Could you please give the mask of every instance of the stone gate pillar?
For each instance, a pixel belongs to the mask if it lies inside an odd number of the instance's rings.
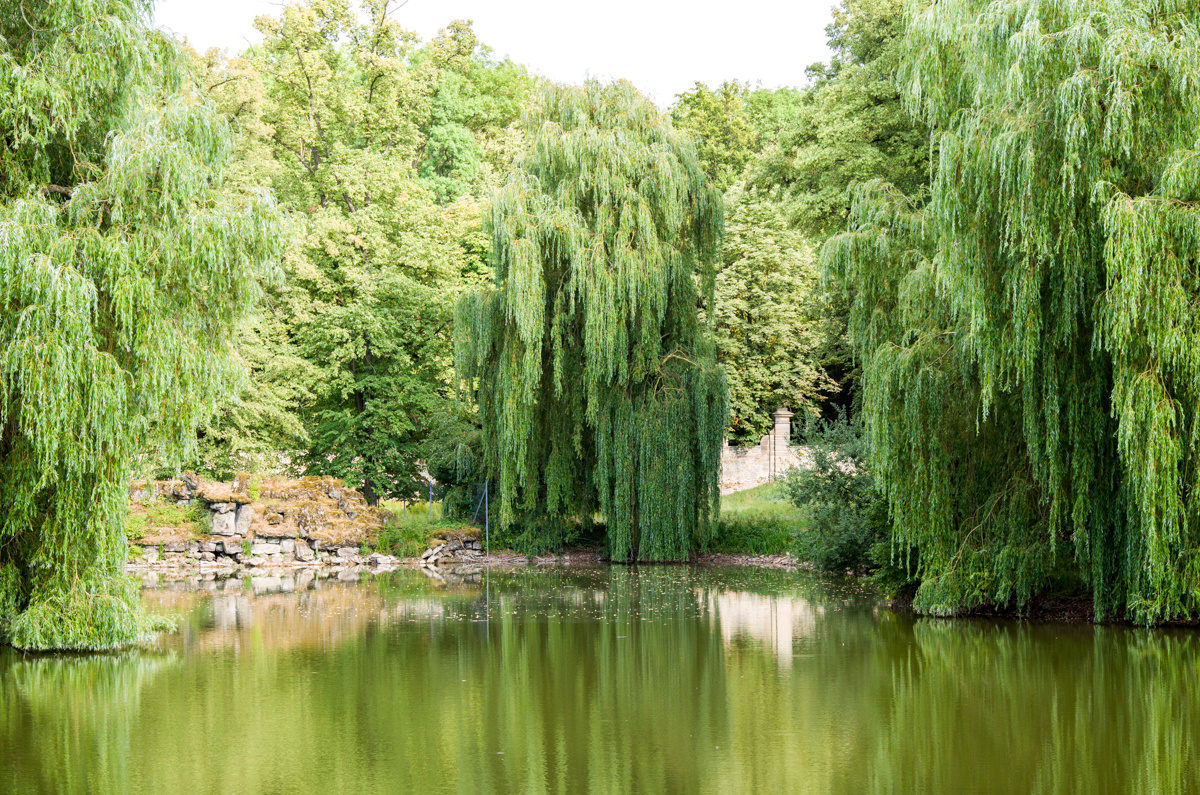
[[[778,451],[786,450],[791,438],[790,428],[791,418],[795,415],[786,407],[781,407],[773,413],[774,423],[773,431],[775,448]]]

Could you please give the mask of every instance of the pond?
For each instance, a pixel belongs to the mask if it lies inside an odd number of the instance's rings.
[[[0,649],[0,792],[373,793],[1198,792],[1200,636],[1193,632],[1003,622],[926,620],[894,615],[861,582],[761,569],[614,568],[494,571],[478,582],[440,582],[408,569],[357,582],[283,578],[179,584],[143,591],[153,610],[180,615],[180,631],[142,649],[102,656],[36,657]]]

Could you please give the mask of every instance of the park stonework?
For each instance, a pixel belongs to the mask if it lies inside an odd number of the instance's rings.
[[[360,493],[332,477],[269,480],[258,484],[242,475],[230,483],[215,483],[187,474],[176,480],[140,482],[132,487],[130,497],[130,569],[195,567],[221,569],[240,567],[394,565],[397,558],[379,553],[363,555],[364,546],[384,524],[386,512],[368,505]],[[162,511],[163,506],[173,506],[177,511]]]

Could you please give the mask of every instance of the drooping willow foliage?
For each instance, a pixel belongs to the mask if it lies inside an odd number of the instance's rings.
[[[861,189],[847,233],[829,242],[825,258],[856,291],[850,330],[865,366],[865,420],[900,542],[919,548],[923,579],[916,606],[933,613],[949,613],[987,601],[1023,604],[1057,572],[1074,572],[1090,583],[1099,617],[1122,612],[1147,623],[1200,613],[1200,424],[1200,6],[1192,0],[945,0],[911,3],[902,86],[909,108],[935,131],[936,175],[926,204],[878,183]]]
[[[606,524],[610,553],[615,560],[679,560],[710,539],[718,508],[719,453],[727,416],[725,384],[697,310],[702,296],[711,304],[714,266],[724,223],[721,197],[702,173],[693,143],[627,83],[545,88],[526,120],[527,151],[507,183],[495,194],[490,222],[497,287],[467,294],[456,309],[458,376],[477,390],[487,456],[497,464],[501,523],[520,526],[527,547],[549,547],[561,542],[568,527],[600,513]]]
[[[121,574],[126,554],[124,523],[129,480],[136,455],[149,451],[175,460],[219,398],[228,396],[235,373],[229,350],[235,324],[255,298],[255,274],[278,253],[279,217],[266,199],[231,196],[221,190],[221,166],[230,157],[231,137],[225,123],[187,89],[182,58],[173,45],[147,26],[148,4],[131,0],[32,0],[0,9],[0,245],[0,640],[27,649],[101,649],[132,641],[156,627],[140,607],[134,585]]]

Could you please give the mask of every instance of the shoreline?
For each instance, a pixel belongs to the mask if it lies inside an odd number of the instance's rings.
[[[131,559],[124,568],[127,575],[139,577],[148,585],[160,581],[242,579],[249,577],[277,578],[292,575],[302,579],[335,579],[348,582],[358,580],[363,575],[378,575],[402,569],[418,570],[441,583],[472,583],[486,570],[546,569],[551,567],[590,568],[627,564],[613,563],[598,549],[575,549],[552,554],[528,556],[506,550],[488,554],[479,553],[429,562],[419,557],[396,557],[377,552],[366,554],[325,554],[308,561],[248,557],[244,560],[229,558],[209,562],[170,552],[155,560]],[[890,598],[880,594],[892,614],[939,621],[986,620],[1074,625],[1139,627],[1124,617],[1096,622],[1090,595],[1059,594],[1036,597],[1025,610],[986,604],[951,616],[921,615],[913,610],[911,592]],[[763,555],[728,553],[704,553],[686,561],[631,564],[647,566],[684,566],[700,568],[739,568],[820,573],[812,564],[794,558],[791,554]],[[1155,626],[1160,629],[1198,629],[1199,620],[1190,622],[1176,621]],[[864,575],[847,575],[862,580]]]
[[[220,558],[212,560],[191,557],[189,553],[165,553],[154,559],[143,557],[130,559],[124,566],[125,573],[138,575],[147,573],[212,574],[231,575],[236,573],[274,570],[339,572],[350,570],[367,573],[384,573],[403,568],[420,568],[449,571],[465,568],[504,568],[566,566],[595,567],[613,565],[676,566],[752,568],[792,571],[816,571],[812,565],[795,559],[790,554],[776,555],[756,555],[725,553],[705,553],[687,561],[645,562],[634,564],[613,563],[601,552],[589,548],[544,555],[527,556],[507,550],[457,558],[442,558],[436,563],[430,563],[420,557],[397,557],[382,553],[321,555],[311,560],[279,559],[274,557]]]

